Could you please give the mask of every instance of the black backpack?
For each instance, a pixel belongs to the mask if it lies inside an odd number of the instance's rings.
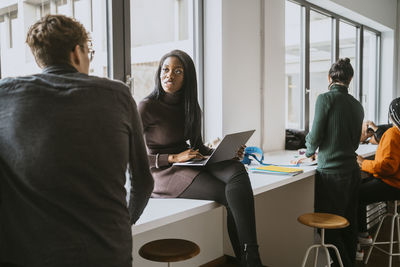
[[[285,149],[288,150],[295,150],[303,148],[305,148],[305,141],[306,133],[307,132],[298,130],[290,129],[286,129],[285,142]]]

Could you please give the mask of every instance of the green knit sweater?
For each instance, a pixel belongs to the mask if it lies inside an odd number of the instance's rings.
[[[351,171],[358,167],[355,150],[356,151],[359,145],[362,125],[364,114],[363,108],[359,101],[349,94],[347,87],[341,85],[333,84],[329,92],[319,95],[316,102],[315,113],[312,129],[306,138],[306,148],[307,146],[306,156],[309,157],[315,154],[317,148],[319,148],[318,157],[318,170],[327,173],[341,173]]]

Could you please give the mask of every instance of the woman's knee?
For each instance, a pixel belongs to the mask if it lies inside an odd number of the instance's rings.
[[[214,176],[225,183],[226,184],[230,183],[233,180],[237,180],[248,179],[248,175],[246,170],[243,164],[236,160],[229,160],[227,161],[219,162],[208,167],[208,171]]]
[[[230,160],[226,162],[228,162],[228,165],[227,172],[229,172],[229,176],[233,177],[238,176],[242,174],[246,174],[247,177],[247,173],[246,169],[242,163],[236,160]]]

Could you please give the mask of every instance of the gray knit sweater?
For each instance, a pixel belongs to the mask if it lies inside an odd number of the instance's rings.
[[[334,84],[331,88],[329,92],[319,95],[316,102],[315,113],[312,129],[306,138],[306,145],[307,149],[306,156],[309,157],[313,155],[319,147],[318,158],[318,170],[322,172],[331,173],[341,173],[351,171],[358,167],[356,160],[356,151],[359,145],[362,123],[364,115],[362,104],[348,93],[348,89],[344,86]]]

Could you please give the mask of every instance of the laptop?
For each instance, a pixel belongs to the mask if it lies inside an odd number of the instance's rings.
[[[172,164],[178,166],[205,166],[205,165],[222,161],[231,159],[236,157],[237,152],[241,146],[245,144],[253,134],[256,131],[254,130],[247,131],[230,134],[225,135],[225,136],[218,146],[211,155],[204,159],[195,159],[185,162],[177,163]]]

